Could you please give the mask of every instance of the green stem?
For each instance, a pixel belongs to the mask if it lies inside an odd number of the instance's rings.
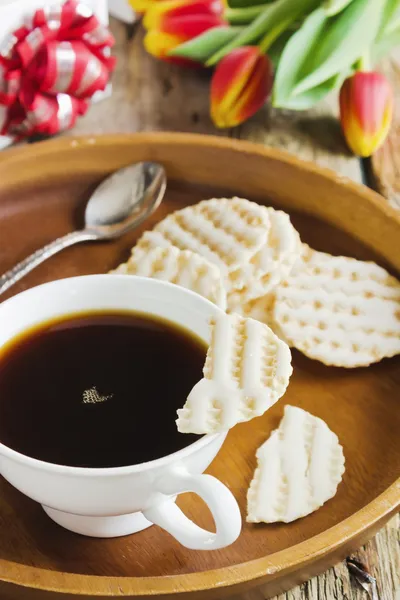
[[[309,12],[319,5],[320,0],[278,0],[264,7],[264,9],[255,20],[244,29],[234,40],[212,55],[207,62],[207,66],[213,66],[219,62],[222,58],[232,50],[239,47],[256,43],[271,29],[279,28],[281,23],[284,22],[286,27],[301,16]]]
[[[242,8],[227,8],[224,12],[224,16],[230,24],[235,25],[245,25],[250,23],[260,15],[263,11],[265,9],[265,5],[259,5]]]
[[[276,0],[227,0],[227,3],[228,7],[234,9],[239,8],[239,9],[243,8],[247,6],[256,6],[254,5],[264,6],[269,3],[270,3]]]
[[[371,56],[369,50],[368,50],[360,57],[356,63],[356,70],[359,71],[371,71],[372,69],[372,63]]]
[[[263,54],[267,53],[270,47],[286,29],[290,26],[293,21],[292,18],[288,18],[272,29],[264,36],[259,44],[260,49]]]

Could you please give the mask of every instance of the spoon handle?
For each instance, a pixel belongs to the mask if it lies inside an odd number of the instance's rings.
[[[73,232],[55,240],[42,248],[36,251],[16,265],[0,277],[0,295],[8,289],[28,273],[50,257],[64,249],[77,243],[97,239],[96,233],[84,230]]]

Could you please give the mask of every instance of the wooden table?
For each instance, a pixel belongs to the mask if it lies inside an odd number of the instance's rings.
[[[349,154],[343,141],[336,116],[336,99],[326,101],[311,111],[298,113],[271,109],[267,107],[249,122],[231,130],[218,131],[213,127],[208,114],[209,74],[202,72],[180,69],[155,60],[144,52],[142,44],[143,35],[140,26],[129,27],[112,20],[111,27],[116,39],[117,68],[113,78],[113,96],[91,108],[89,112],[68,135],[157,130],[168,130],[223,135],[255,141],[287,150],[306,160],[312,160],[358,182],[372,181],[371,170],[380,188],[400,207],[400,179],[396,182],[396,163],[393,150],[398,138],[394,137],[372,163],[363,163]],[[400,519],[398,515],[368,544],[357,552],[355,558],[365,564],[376,579],[379,600],[400,600]],[[370,596],[350,575],[345,561],[321,575],[274,600],[365,600]],[[263,600],[265,596],[262,588],[241,595],[241,600]]]

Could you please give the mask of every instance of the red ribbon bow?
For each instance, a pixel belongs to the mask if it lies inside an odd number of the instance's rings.
[[[0,104],[7,106],[7,114],[1,133],[22,138],[36,133],[50,135],[72,127],[78,115],[86,113],[90,100],[96,92],[105,89],[115,62],[110,50],[114,40],[108,29],[102,25],[87,5],[75,0],[67,0],[64,4],[50,5],[37,10],[32,16],[26,18],[23,26],[11,34],[0,47]]]

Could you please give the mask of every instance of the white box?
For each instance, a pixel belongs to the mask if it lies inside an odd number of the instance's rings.
[[[130,24],[134,23],[138,19],[133,9],[127,0],[109,0],[108,5],[110,15],[123,22]]]
[[[0,0],[0,45],[4,42],[5,38],[13,31],[20,27],[25,16],[33,13],[39,8],[47,4],[62,4],[64,0]],[[103,24],[108,25],[108,11],[107,0],[80,0],[89,6]],[[0,136],[0,149],[12,144],[13,139],[7,136]],[[111,86],[109,85],[105,91],[96,96],[95,102],[111,94]],[[3,123],[7,111],[6,107],[0,105],[0,128]]]

